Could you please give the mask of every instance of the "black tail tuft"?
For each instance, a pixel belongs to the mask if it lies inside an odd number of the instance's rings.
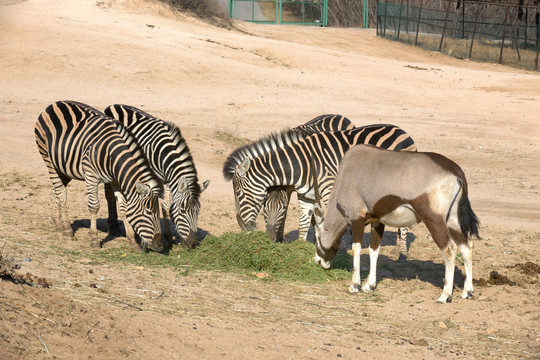
[[[469,200],[467,196],[463,196],[460,200],[458,207],[458,216],[462,234],[468,241],[473,234],[476,238],[480,238],[478,231],[478,228],[480,224],[478,219],[476,215],[473,211],[470,204]]]

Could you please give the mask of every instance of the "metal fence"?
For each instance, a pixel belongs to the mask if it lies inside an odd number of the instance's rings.
[[[253,22],[261,23],[284,24],[295,24],[310,25],[327,26],[328,12],[328,0],[229,0],[229,16],[236,19]]]
[[[540,38],[539,13],[540,7],[539,0],[529,4],[516,4],[475,0],[440,0],[435,2],[428,0],[384,0],[377,3],[377,35],[422,47],[430,50],[441,51],[459,58],[467,58],[483,61],[490,61],[537,70],[538,66]]]

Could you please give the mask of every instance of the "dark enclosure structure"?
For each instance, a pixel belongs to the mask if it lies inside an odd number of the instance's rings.
[[[540,0],[497,1],[465,0],[386,0],[377,2],[377,35],[400,41],[434,51],[441,51],[460,58],[495,62],[522,67],[532,70],[538,70],[540,28],[539,23]]]

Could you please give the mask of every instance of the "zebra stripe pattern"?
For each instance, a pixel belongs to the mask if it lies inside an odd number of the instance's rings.
[[[118,121],[128,128],[133,135],[148,159],[151,167],[162,182],[167,185],[170,190],[170,197],[166,197],[162,205],[164,220],[164,235],[171,247],[174,243],[170,231],[169,216],[171,216],[182,243],[185,247],[192,248],[198,243],[197,234],[197,228],[198,214],[200,210],[200,194],[208,186],[209,180],[199,185],[196,168],[192,156],[185,140],[182,136],[180,129],[172,123],[161,120],[139,109],[132,106],[116,104],[106,108],[105,113]],[[108,202],[114,201],[114,197],[108,196]],[[122,208],[122,201],[119,197],[120,208]]]
[[[91,219],[90,234],[92,238],[92,246],[99,246],[100,242],[96,239],[97,235],[96,219],[99,208],[98,187],[99,183],[112,184],[112,188],[122,192],[126,199],[127,219],[140,238],[142,248],[162,252],[161,234],[159,226],[159,196],[162,196],[162,189],[148,165],[144,155],[127,129],[97,110],[87,105],[72,101],[59,101],[48,106],[38,118],[35,127],[36,142],[40,153],[47,167],[53,186],[53,205],[56,211],[54,218],[57,229],[68,236],[73,236],[67,211],[67,191],[66,187],[71,180],[85,181],[88,197],[88,206]]]
[[[291,195],[293,187],[284,187],[278,186],[269,189],[263,207],[263,215],[266,225],[266,232],[271,239],[281,242],[284,240],[284,234],[285,222]],[[301,125],[290,130],[299,132],[306,136],[319,132],[346,130],[355,128],[352,122],[344,116],[335,114],[327,114],[318,116],[302,125]]]
[[[265,200],[267,189],[276,186],[292,186],[297,193],[301,212],[299,224],[299,239],[306,240],[314,205],[316,200],[313,177],[313,172],[317,180],[321,201],[327,202],[336,177],[340,160],[349,148],[357,144],[368,144],[392,150],[416,151],[416,147],[411,137],[404,130],[394,125],[376,124],[343,131],[317,133],[307,136],[288,130],[261,139],[253,143],[237,149],[229,156],[224,166],[223,173],[225,180],[233,182],[237,221],[242,228],[253,230],[256,225],[255,219]]]

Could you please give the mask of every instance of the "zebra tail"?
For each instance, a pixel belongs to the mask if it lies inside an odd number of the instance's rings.
[[[480,224],[479,220],[476,215],[473,211],[471,207],[470,202],[466,194],[460,198],[458,206],[458,217],[461,229],[462,234],[468,241],[473,235],[480,240],[478,229]]]

